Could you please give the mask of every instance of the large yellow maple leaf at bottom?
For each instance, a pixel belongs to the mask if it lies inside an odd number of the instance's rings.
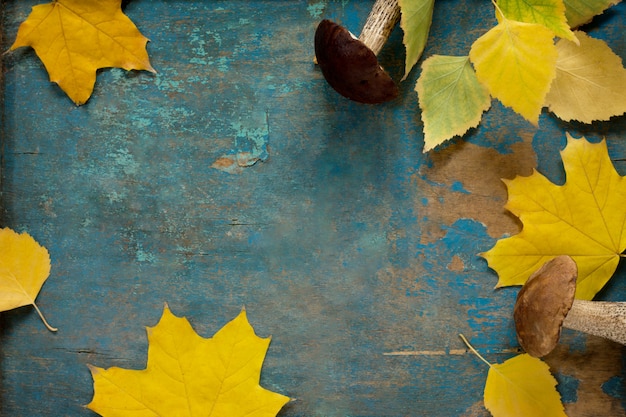
[[[578,268],[576,298],[590,300],[603,287],[613,274],[626,247],[626,178],[619,175],[611,163],[605,141],[595,144],[588,142],[585,138],[575,139],[568,135],[568,144],[561,153],[567,181],[561,186],[556,185],[536,171],[530,176],[505,180],[509,194],[509,199],[505,207],[521,220],[523,227],[519,234],[499,240],[494,247],[481,255],[488,261],[489,266],[498,273],[499,279],[497,286],[523,285],[531,274],[547,261],[559,255],[569,255],[576,261]]]
[[[197,335],[186,319],[174,316],[166,305],[161,319],[156,326],[147,329],[149,344],[147,365],[145,370],[129,370],[116,367],[106,369],[90,366],[94,382],[94,397],[87,407],[103,416],[185,416],[274,417],[289,400],[286,396],[264,389],[259,385],[260,371],[271,339],[258,337],[249,323],[244,310],[211,338],[207,339]]]
[[[143,36],[134,24],[121,10],[121,0],[57,0],[50,3],[34,6],[29,16],[20,26],[11,50],[25,46],[31,46],[40,58],[49,74],[51,81],[57,83],[77,105],[85,103],[91,95],[96,79],[96,71],[101,68],[118,67],[128,70],[146,70],[154,73],[146,50],[147,38]]]

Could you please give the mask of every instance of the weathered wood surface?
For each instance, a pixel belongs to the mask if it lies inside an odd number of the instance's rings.
[[[478,129],[435,152],[422,154],[423,139],[414,86],[418,69],[402,85],[399,101],[375,107],[352,103],[332,92],[313,64],[313,32],[321,17],[336,19],[358,33],[372,1],[181,1],[133,0],[125,10],[151,42],[147,47],[158,75],[114,69],[100,71],[94,95],[87,105],[77,108],[49,79],[33,51],[24,49],[5,55],[2,124],[2,225],[28,232],[49,249],[53,262],[51,275],[37,301],[58,334],[48,333],[30,307],[0,314],[0,414],[4,416],[93,416],[85,407],[93,393],[87,364],[143,369],[147,344],[144,327],[156,324],[166,301],[175,314],[187,316],[199,334],[210,336],[245,307],[259,336],[273,335],[262,377],[262,385],[294,398],[280,416],[487,416],[481,402],[487,368],[464,348],[457,335],[463,332],[491,362],[504,361],[518,347],[511,320],[515,289],[492,290],[497,278],[477,254],[490,248],[499,237],[519,231],[517,222],[501,208],[507,196],[500,179],[529,174],[535,166],[556,182],[564,180],[558,151],[565,145],[565,131],[595,140],[606,137],[618,171],[626,175],[626,118],[590,126],[564,123],[544,113],[538,130],[495,102]],[[625,416],[624,348],[565,331],[562,346],[548,358],[570,416]],[[472,41],[495,23],[490,2],[455,0],[438,2],[426,54],[466,55]],[[622,3],[587,28],[593,36],[605,39],[617,54],[626,59],[625,8]],[[13,41],[19,24],[36,1],[4,1],[3,50]],[[402,76],[404,55],[398,29],[380,57],[396,80]],[[622,266],[600,298],[618,300],[626,299],[626,272]],[[247,161],[260,157],[258,163],[229,172],[222,170],[229,160]]]

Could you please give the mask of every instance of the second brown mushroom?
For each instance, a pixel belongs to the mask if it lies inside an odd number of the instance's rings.
[[[514,319],[519,343],[530,356],[541,357],[550,353],[557,344],[563,327],[602,337],[626,345],[626,302],[609,302],[577,300],[575,296],[578,271],[576,263],[570,256],[561,255],[547,262],[529,278],[518,294],[514,310]]]
[[[319,24],[315,34],[315,50],[316,60],[327,82],[340,94],[354,101],[370,104],[377,104],[395,99],[399,93],[398,86],[378,62],[377,56],[400,18],[400,9],[398,0],[376,0],[363,28],[361,35],[357,38],[345,28],[329,20],[324,20]]]

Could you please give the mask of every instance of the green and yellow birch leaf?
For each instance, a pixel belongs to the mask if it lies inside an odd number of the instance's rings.
[[[507,19],[528,23],[534,23],[541,24],[553,31],[556,36],[575,42],[577,41],[567,22],[563,0],[499,0],[497,4],[500,9]]]
[[[434,5],[434,0],[399,0],[401,12],[401,18],[400,25],[404,32],[403,41],[406,50],[405,65],[405,73],[402,79],[403,81],[408,75],[421,56],[426,44],[432,20]]]
[[[590,123],[596,120],[608,120],[613,116],[624,114],[626,110],[626,70],[623,66],[621,58],[614,53],[604,41],[592,38],[578,30],[576,34],[580,42],[580,47],[566,40],[560,40],[557,44],[558,57],[556,67],[556,75],[546,99],[545,105],[559,118],[566,121],[575,120],[585,123]]]
[[[612,276],[626,247],[626,178],[618,174],[609,157],[605,140],[595,144],[588,142],[585,138],[575,139],[567,134],[567,145],[561,154],[567,181],[561,186],[553,184],[544,176],[536,171],[530,176],[505,180],[509,196],[505,208],[519,218],[523,225],[522,231],[516,235],[498,240],[494,247],[481,255],[499,276],[497,287],[525,284],[530,275],[546,262],[560,255],[570,255],[578,266],[576,298],[590,300],[599,292]]]
[[[426,59],[422,65],[422,71],[415,88],[418,94],[424,128],[425,143],[423,152],[426,152],[454,136],[464,134],[468,129],[478,125],[482,117],[482,113],[490,108],[491,99],[485,86],[479,83],[467,56],[461,57],[436,55]]]
[[[507,19],[500,15],[498,24],[474,42],[470,51],[470,58],[475,68],[478,80],[488,87],[490,94],[534,124],[538,126],[538,119],[551,83],[554,78],[557,54],[552,31],[539,24],[518,22]]]
[[[607,9],[612,6],[619,3],[622,0],[564,0],[565,10],[565,15],[568,23],[571,28],[575,28],[591,21],[593,17],[602,13]]]

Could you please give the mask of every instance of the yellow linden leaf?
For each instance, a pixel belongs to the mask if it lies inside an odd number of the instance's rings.
[[[527,177],[517,177],[512,180],[505,180],[510,195],[505,207],[522,220],[523,228],[519,234],[499,240],[494,247],[481,255],[488,261],[489,266],[499,274],[498,286],[523,285],[531,274],[546,262],[559,255],[569,255],[576,261],[578,268],[576,298],[590,300],[611,278],[626,247],[626,179],[617,173],[610,160],[605,141],[595,144],[590,143],[584,138],[576,140],[567,134],[568,145],[561,153],[567,181],[561,186],[555,185],[537,171]]]
[[[405,80],[413,67],[419,59],[425,47],[432,21],[432,17],[434,8],[434,0],[399,0],[399,4],[401,11],[401,18],[400,25],[403,31],[403,41],[406,50],[405,63],[405,72],[402,80]]]
[[[490,366],[484,390],[484,399],[485,407],[491,412],[494,417],[545,417],[566,417],[559,393],[556,389],[557,382],[550,372],[549,367],[545,362],[528,354],[522,354],[507,360],[501,364],[494,364]]]
[[[261,368],[271,339],[258,337],[249,323],[244,310],[211,338],[203,338],[196,333],[186,319],[174,316],[166,305],[160,321],[156,326],[147,329],[149,344],[147,365],[145,370],[130,370],[114,367],[107,369],[90,366],[94,382],[94,397],[87,407],[103,416],[216,416],[241,417],[245,416],[274,417],[290,398],[262,388],[259,384]]]
[[[425,143],[423,151],[427,151],[455,136],[464,134],[469,128],[477,126],[482,118],[482,113],[490,108],[491,99],[487,90],[483,85],[479,83],[467,57],[444,56],[434,55],[423,62],[421,74],[416,85],[424,126]]]
[[[591,21],[593,17],[602,13],[608,8],[620,2],[622,0],[563,0],[566,8],[565,14],[568,23],[571,28],[576,28]]]
[[[48,324],[35,303],[35,299],[49,275],[51,266],[48,251],[37,243],[28,233],[19,234],[8,228],[2,228],[0,232],[0,311],[5,311],[27,305],[32,305],[35,309],[48,329],[52,331],[58,330]]]
[[[492,96],[495,97],[531,122],[536,125],[547,93],[554,77],[557,54],[553,39],[554,33],[541,24],[517,22],[507,19],[499,14],[499,23],[473,43],[469,56],[475,68],[478,79],[487,86]]]
[[[626,70],[623,66],[621,58],[614,53],[604,41],[592,38],[580,31],[575,31],[580,46],[565,40],[561,40],[557,43],[558,57],[556,65],[556,77],[548,94],[545,103],[556,116],[565,121],[576,120],[585,123],[590,123],[596,120],[608,120],[613,116],[621,115],[626,112]]]
[[[28,18],[20,25],[16,39],[10,50],[25,46],[33,47],[49,73],[50,80],[58,84],[77,105],[85,103],[92,93],[96,78],[96,69],[108,67],[118,67],[128,70],[146,70],[155,72],[150,63],[145,47],[148,39],[143,36],[132,22],[121,10],[121,0],[56,0],[51,3],[34,6]]]

